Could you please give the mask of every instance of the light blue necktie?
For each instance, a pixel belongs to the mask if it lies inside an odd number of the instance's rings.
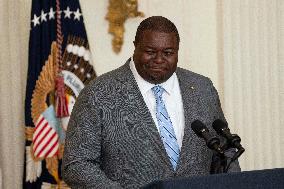
[[[173,166],[174,170],[176,170],[177,163],[179,158],[179,147],[177,141],[172,123],[169,116],[162,98],[162,93],[163,95],[164,90],[161,86],[157,85],[152,88],[156,101],[156,117],[157,119],[160,132],[160,135],[163,141],[164,146],[168,155]]]

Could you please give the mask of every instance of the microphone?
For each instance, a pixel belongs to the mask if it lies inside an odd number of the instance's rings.
[[[220,147],[220,142],[219,138],[216,137],[211,135],[209,132],[209,131],[205,125],[200,121],[199,120],[195,120],[191,125],[192,130],[193,130],[198,137],[203,138],[206,142],[207,147],[217,152],[219,155],[224,156],[224,152],[223,151]]]
[[[241,141],[240,137],[239,136],[235,134],[231,134],[230,130],[227,125],[227,123],[219,119],[218,119],[213,122],[212,126],[217,133],[217,134],[226,138],[231,146],[236,148],[238,149],[242,147],[240,143]]]
[[[238,151],[233,158],[234,159],[238,158],[245,150],[240,143],[241,142],[241,138],[236,134],[231,134],[230,130],[227,125],[227,123],[219,119],[218,119],[213,122],[212,126],[217,133],[217,134],[226,138],[228,142],[229,146],[229,147],[233,147],[238,149]]]

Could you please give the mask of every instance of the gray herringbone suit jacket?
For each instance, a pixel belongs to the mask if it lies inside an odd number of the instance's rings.
[[[184,108],[185,122],[184,136],[181,150],[180,159],[176,171],[174,171],[165,150],[159,134],[154,122],[141,94],[130,69],[128,61],[125,65],[115,70],[105,74],[99,77],[84,88],[78,98],[73,110],[70,120],[66,136],[66,140],[63,161],[63,177],[66,183],[73,188],[138,188],[155,180],[171,179],[177,177],[189,177],[195,175],[204,175],[209,174],[210,166],[212,159],[212,153],[205,145],[204,141],[196,136],[191,129],[191,123],[197,119],[206,124],[210,130],[212,122],[217,118],[224,119],[217,93],[211,82],[208,78],[180,68],[177,69],[176,73],[179,80]],[[233,165],[233,171],[239,170],[238,165]]]

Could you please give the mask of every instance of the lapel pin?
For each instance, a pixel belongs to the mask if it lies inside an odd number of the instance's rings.
[[[194,90],[194,87],[193,86],[189,87],[193,90]]]

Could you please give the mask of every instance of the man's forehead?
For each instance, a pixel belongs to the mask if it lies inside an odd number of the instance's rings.
[[[170,46],[168,47],[174,46],[178,46],[177,40],[176,36],[174,32],[169,33],[157,31],[146,31],[146,32],[142,34],[141,38],[139,41],[140,45],[147,46],[153,46],[157,45],[162,46]]]
[[[152,35],[150,36],[155,35],[174,35],[175,37],[175,32],[168,32],[156,30],[145,30],[143,31],[141,36],[149,36]]]

